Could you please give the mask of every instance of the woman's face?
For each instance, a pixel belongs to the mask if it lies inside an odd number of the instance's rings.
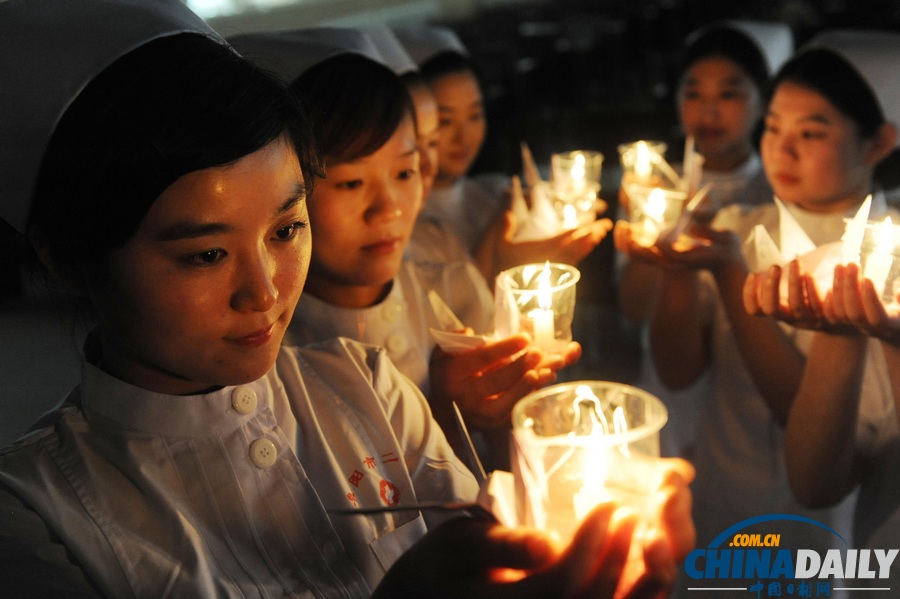
[[[813,212],[840,212],[856,206],[871,189],[873,168],[881,156],[876,154],[874,141],[861,139],[856,124],[818,92],[788,81],[779,84],[772,97],[765,120],[765,128],[761,142],[761,154],[767,177],[775,193],[782,201],[795,204]]]
[[[439,119],[439,171],[436,183],[437,187],[451,184],[457,178],[466,174],[479,153],[486,134],[486,124],[483,102],[480,87],[474,75],[469,72],[461,72],[444,75],[432,81],[432,89],[437,102]]]
[[[438,169],[439,122],[437,105],[433,94],[426,84],[410,86],[410,93],[416,110],[417,147],[419,151],[420,164],[419,168],[423,187],[423,198],[427,198],[433,185]]]
[[[309,264],[311,244],[303,180],[297,157],[288,142],[280,139],[230,165],[192,172],[179,178],[160,195],[144,217],[135,235],[86,276],[87,290],[99,316],[103,368],[120,379],[149,390],[168,394],[193,394],[221,386],[240,384],[258,379],[273,366],[283,336],[301,292]]]
[[[706,167],[712,170],[729,170],[737,166],[749,156],[753,148],[752,136],[755,127],[762,115],[762,100],[759,90],[745,71],[732,61],[725,58],[712,57],[698,60],[689,67],[682,78],[678,91],[678,104],[680,120],[686,134],[694,137],[697,148],[704,156]]]
[[[419,159],[412,116],[407,115],[390,139],[374,153],[350,162],[334,162],[325,157],[325,178],[318,181],[309,203],[310,216],[315,242],[307,291],[333,305],[352,308],[367,307],[377,302],[398,272],[422,202],[422,185],[419,173]]]

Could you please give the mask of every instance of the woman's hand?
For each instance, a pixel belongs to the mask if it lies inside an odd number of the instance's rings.
[[[431,389],[429,400],[436,417],[443,426],[444,419],[452,415],[452,403],[456,402],[469,427],[476,430],[490,430],[510,426],[509,414],[515,402],[535,388],[555,381],[555,372],[551,366],[562,367],[556,362],[549,362],[540,350],[530,346],[530,338],[523,334],[487,343],[482,347],[451,353],[436,348],[429,365]]]
[[[612,221],[606,218],[597,220],[563,232],[546,239],[519,241],[514,241],[517,224],[512,211],[505,210],[495,221],[486,232],[475,251],[475,262],[488,281],[492,283],[497,274],[505,270],[522,264],[552,262],[576,265],[591,253],[613,227]]]
[[[868,336],[875,337],[894,346],[900,345],[900,316],[896,303],[886,308],[879,294],[871,280],[862,278],[859,265],[852,263],[845,265],[835,267],[833,288],[829,298],[825,303],[824,312],[829,321],[853,326],[856,330]]]
[[[732,231],[721,231],[702,224],[694,224],[690,230],[690,236],[682,235],[675,239],[671,239],[664,234],[651,246],[644,246],[636,241],[635,225],[624,221],[617,221],[614,236],[617,249],[632,257],[651,262],[667,270],[697,270],[706,269],[714,272],[728,265],[743,261],[737,236]]]
[[[825,314],[825,306],[826,298],[823,298],[813,277],[801,272],[799,261],[793,260],[788,264],[787,297],[785,302],[781,297],[781,282],[783,275],[782,267],[774,265],[764,272],[748,274],[744,284],[743,293],[744,307],[749,314],[756,315],[769,316],[798,328],[814,330],[827,330],[838,332],[843,328],[840,324],[829,320]]]
[[[615,504],[602,504],[593,509],[583,520],[567,548],[561,548],[557,540],[543,532],[524,527],[509,528],[483,520],[459,519],[448,522],[430,532],[397,561],[372,597],[424,596],[435,598],[543,599],[547,597],[597,599],[646,599],[666,596],[674,583],[678,565],[694,546],[694,529],[690,514],[691,500],[688,485],[693,476],[693,468],[682,460],[660,460],[661,484],[655,497],[658,509],[642,538],[634,535],[639,517],[629,510],[617,510]]]

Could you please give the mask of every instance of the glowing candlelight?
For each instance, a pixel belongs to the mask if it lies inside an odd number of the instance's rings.
[[[526,264],[507,269],[498,275],[495,282],[495,301],[494,324],[495,334],[499,339],[522,332],[530,333],[534,344],[549,353],[560,353],[571,339],[576,295],[576,284],[581,275],[577,268],[564,264],[545,262],[547,263]]]
[[[886,281],[891,269],[893,262],[894,238],[894,228],[889,215],[881,224],[877,225],[875,245],[871,254],[867,257],[864,272],[864,277],[872,281],[879,295],[883,294]]]
[[[585,156],[580,152],[574,155],[574,163],[570,171],[570,174],[573,191],[580,192],[584,190],[585,186]]]
[[[566,204],[563,208],[563,227],[566,229],[572,229],[577,227],[578,223],[578,216],[576,207],[571,204]]]
[[[638,182],[643,183],[649,182],[652,172],[652,157],[650,148],[645,141],[638,141],[636,145],[636,152],[634,166],[634,173]]]
[[[555,345],[555,329],[549,263],[548,261],[538,276],[538,288],[537,292],[538,308],[531,311],[527,314],[532,321],[534,342],[538,347],[549,349]]]
[[[522,523],[557,532],[564,540],[574,531],[583,517],[600,502],[611,500],[630,507],[649,517],[649,498],[658,483],[652,470],[659,455],[658,432],[668,418],[665,408],[658,399],[642,390],[618,383],[599,381],[581,381],[555,385],[530,394],[517,403],[512,412],[514,449],[513,471],[519,503],[519,519]]]
[[[667,201],[665,191],[659,188],[653,188],[644,204],[643,213],[643,217],[640,223],[640,228],[635,232],[636,241],[642,245],[651,245],[655,243],[661,232],[667,205]]]

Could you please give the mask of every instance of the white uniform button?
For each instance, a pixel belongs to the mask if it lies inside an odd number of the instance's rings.
[[[389,336],[386,341],[385,346],[390,354],[396,356],[403,355],[408,349],[409,345],[406,337],[398,333],[396,333]]]
[[[250,457],[253,464],[262,469],[270,468],[275,462],[277,458],[277,450],[273,442],[265,438],[260,438],[250,444]]]
[[[382,307],[381,312],[382,319],[386,322],[395,322],[400,316],[403,308],[400,303],[389,301]]]
[[[240,414],[244,415],[252,413],[256,409],[258,401],[256,392],[251,387],[245,386],[241,386],[234,389],[232,396],[232,407]]]

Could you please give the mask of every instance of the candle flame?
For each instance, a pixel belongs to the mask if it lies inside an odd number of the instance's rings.
[[[575,421],[573,427],[573,435],[586,435],[590,437],[579,490],[573,495],[573,506],[576,518],[580,520],[592,508],[600,502],[609,498],[609,493],[606,488],[608,455],[612,448],[606,437],[611,434],[609,423],[605,415],[600,401],[588,385],[579,385],[576,389],[576,396],[574,400]],[[623,406],[619,405],[613,411],[612,418],[613,422],[612,433],[617,438],[622,438],[621,442],[616,445],[623,456],[631,457],[625,438],[629,429]]]
[[[574,157],[574,164],[570,170],[570,175],[572,182],[573,188],[578,189],[582,189],[585,184],[585,158],[583,154],[579,152]]]
[[[636,145],[636,154],[634,166],[634,172],[637,177],[642,179],[647,178],[651,175],[652,169],[652,163],[651,150],[648,144],[644,141],[638,141]]]
[[[654,221],[661,222],[665,213],[667,202],[665,192],[659,188],[655,188],[650,193],[645,204],[644,211],[647,217],[653,219]]]
[[[549,261],[547,261],[543,269],[538,275],[538,305],[541,310],[550,310],[552,307],[552,287],[550,279],[551,274]]]

